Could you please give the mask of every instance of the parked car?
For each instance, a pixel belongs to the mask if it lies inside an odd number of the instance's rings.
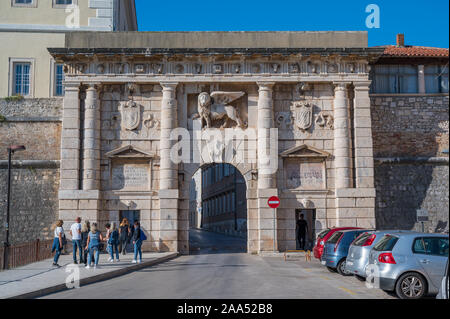
[[[320,260],[323,253],[324,245],[327,240],[337,231],[347,230],[354,229],[359,229],[361,228],[353,227],[338,227],[334,228],[328,228],[321,231],[317,236],[316,242],[314,247],[313,249],[314,257]]]
[[[366,229],[355,229],[351,230],[336,231],[325,243],[323,254],[321,259],[321,263],[327,267],[331,272],[337,272],[342,275],[347,276],[352,275],[345,270],[346,266],[346,260],[348,253],[349,247],[353,240],[359,236],[360,234],[369,231]]]
[[[447,262],[446,271],[441,283],[441,286],[438,294],[436,298],[439,299],[449,299],[449,261],[447,257]]]
[[[418,299],[428,294],[437,294],[444,275],[448,257],[449,245],[449,240],[448,236],[439,234],[417,233],[403,233],[395,232],[386,235],[374,246],[369,255],[369,266],[374,268],[374,280],[376,280],[380,288],[387,291],[395,291],[398,297],[404,299]]]
[[[369,258],[370,250],[382,239],[384,235],[394,232],[412,232],[408,231],[382,230],[384,231],[368,231],[363,233],[352,242],[349,248],[348,255],[346,261],[346,266],[345,270],[349,273],[354,275],[360,279],[366,279],[366,267],[369,262]]]

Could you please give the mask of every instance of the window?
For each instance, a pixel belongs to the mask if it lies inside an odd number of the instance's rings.
[[[370,233],[362,233],[352,244],[352,245],[357,246],[362,246],[371,235]]]
[[[448,84],[449,80],[448,75],[448,65],[442,66],[444,65],[426,65],[424,69],[425,73],[425,85],[426,93],[449,93],[449,88]]]
[[[387,235],[386,235],[374,246],[373,250],[378,251],[392,251],[392,250],[397,242],[398,240],[398,238],[393,236]]]
[[[337,243],[339,239],[340,239],[343,234],[342,232],[335,232],[327,241],[327,243],[331,243],[333,244]]]
[[[13,95],[17,95],[28,96],[30,95],[30,76],[31,64],[29,63],[14,63],[14,67],[13,68],[14,74]]]
[[[418,93],[418,69],[416,65],[375,65],[371,72],[372,82],[371,89],[372,93]]]
[[[37,0],[12,0],[12,6],[15,7],[37,7]]]
[[[65,8],[69,7],[73,5],[77,5],[77,0],[53,0],[53,8]]]
[[[63,64],[55,64],[54,71],[54,95],[57,96],[63,96],[64,94],[64,88],[63,84],[64,78]]]
[[[9,72],[8,95],[11,96],[16,95],[20,95],[26,97],[33,97],[34,91],[34,59],[22,58],[9,58]]]
[[[419,254],[425,254],[439,256],[448,257],[449,247],[449,242],[448,238],[440,237],[430,237],[426,238],[416,238],[413,245],[413,252]]]
[[[322,231],[317,235],[317,236],[322,239],[323,238],[332,230],[330,229],[326,229]]]

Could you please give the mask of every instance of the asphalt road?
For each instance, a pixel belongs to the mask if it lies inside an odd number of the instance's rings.
[[[204,231],[193,230],[191,234],[192,255],[182,256],[170,261],[106,281],[51,295],[43,298],[82,299],[98,299],[102,298],[115,299],[129,298],[146,299],[206,299],[215,298],[238,299],[277,299],[281,298],[342,299],[380,299],[393,297],[380,290],[366,288],[364,283],[353,277],[344,277],[336,273],[331,273],[317,261],[307,262],[303,259],[293,259],[285,262],[282,258],[272,257],[262,257],[243,253],[247,247],[245,239],[224,236]]]

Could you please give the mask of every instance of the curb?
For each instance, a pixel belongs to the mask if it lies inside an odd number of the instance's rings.
[[[175,253],[159,258],[139,264],[133,265],[105,273],[80,279],[80,287],[83,286],[94,283],[121,276],[134,271],[138,270],[161,263],[175,258],[179,256],[179,253]],[[28,299],[37,298],[46,295],[67,290],[69,290],[64,283],[30,292],[18,295],[5,297],[4,299]]]

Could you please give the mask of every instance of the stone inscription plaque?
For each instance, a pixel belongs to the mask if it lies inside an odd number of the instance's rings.
[[[144,164],[120,164],[122,165],[117,165],[112,168],[112,189],[115,190],[148,191],[149,189],[149,169],[148,165]]]
[[[307,162],[289,161],[286,165],[286,185],[288,189],[316,190],[325,189],[326,187],[325,181],[324,162]]]

